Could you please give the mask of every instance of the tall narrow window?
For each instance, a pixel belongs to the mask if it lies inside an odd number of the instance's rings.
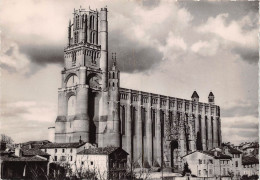
[[[162,111],[160,111],[160,115],[161,127],[161,137],[164,137],[164,133],[165,135],[164,130],[164,112]]]
[[[141,111],[142,127],[142,132],[143,136],[146,136],[146,123],[145,112],[145,108],[142,108]]]
[[[131,110],[131,114],[132,128],[132,135],[135,135],[135,118],[136,120],[135,115],[135,107],[130,108],[133,110]]]
[[[152,108],[151,112],[152,114],[152,136],[155,137],[155,125],[156,127],[155,122],[155,112]]]
[[[125,123],[126,125],[125,120],[125,106],[122,106],[122,135],[125,135]]]

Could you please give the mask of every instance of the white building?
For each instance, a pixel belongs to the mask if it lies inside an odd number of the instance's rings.
[[[214,177],[218,178],[229,177],[229,173],[232,167],[231,164],[231,157],[227,155],[225,155],[218,151],[195,151],[188,154],[181,159],[183,159],[183,163],[187,162],[192,174],[198,177]]]
[[[81,173],[83,173],[83,177],[85,172],[92,172],[94,173],[96,178],[100,180],[109,179],[120,179],[125,178],[127,166],[127,157],[128,153],[121,148],[119,147],[105,147],[101,148],[92,148],[86,149],[78,153],[77,158],[77,170],[81,170],[80,174]]]
[[[232,162],[231,167],[232,165],[232,171],[234,176],[233,179],[240,179],[243,173],[242,158],[242,151],[239,150],[235,148],[228,145],[224,145],[223,150],[225,152],[223,153],[232,157]]]
[[[76,159],[77,153],[85,149],[91,147],[95,147],[91,144],[87,143],[81,143],[77,142],[79,143],[51,143],[43,145],[40,149],[45,152],[51,155],[50,158],[50,162],[69,163],[71,164],[76,162]]]

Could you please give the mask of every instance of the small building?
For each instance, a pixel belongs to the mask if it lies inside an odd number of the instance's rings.
[[[242,159],[243,171],[243,175],[245,175],[249,177],[249,176],[258,175],[259,173],[259,161],[256,157],[252,156],[243,156]]]
[[[215,151],[195,151],[188,154],[182,157],[183,161],[183,164],[187,162],[192,174],[198,177],[209,178],[230,177],[229,174],[230,171],[232,166],[231,165],[231,157],[222,153],[219,151],[213,150]]]
[[[0,156],[0,179],[40,179],[46,176],[48,172],[48,154],[43,152],[40,152],[41,155],[38,154],[38,150],[34,151],[35,150],[25,151],[21,150],[21,148],[19,147],[15,149],[15,152],[9,151],[5,151],[4,145],[1,145]]]
[[[81,169],[83,173],[86,172],[93,172],[97,179],[114,179],[116,180],[125,178],[126,174],[127,164],[127,157],[128,153],[121,148],[119,147],[101,147],[97,148],[92,148],[86,149],[78,153],[77,158],[77,166],[74,168]]]
[[[234,147],[233,147],[229,145],[223,145],[223,148],[224,154],[228,155],[232,157],[232,162],[231,166],[232,165],[233,179],[240,179],[242,175],[241,174],[243,173],[242,158],[242,151],[239,150]]]

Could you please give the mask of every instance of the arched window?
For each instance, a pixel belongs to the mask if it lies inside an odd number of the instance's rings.
[[[76,105],[76,97],[77,96],[73,95],[69,97],[68,102],[68,110],[67,113],[68,111],[68,116],[75,115]]]
[[[115,79],[115,73],[113,71],[113,79]]]
[[[66,84],[66,87],[71,87],[77,85],[79,81],[77,76],[76,75],[72,75],[68,80]]]

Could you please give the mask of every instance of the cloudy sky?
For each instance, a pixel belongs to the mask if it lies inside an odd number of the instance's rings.
[[[215,96],[215,101],[221,108],[223,140],[237,144],[243,141],[253,141],[258,140],[258,29],[258,2],[185,2],[159,1],[58,1],[25,0],[21,1],[4,0],[0,2],[0,12],[1,42],[0,46],[1,80],[1,121],[0,132],[9,135],[17,142],[22,142],[30,140],[48,139],[47,128],[54,125],[57,111],[57,91],[61,83],[60,72],[63,65],[63,49],[66,43],[68,22],[72,15],[73,9],[81,6],[86,8],[99,9],[107,5],[109,13],[108,17],[109,25],[109,52],[117,52],[118,61],[121,72],[121,83],[122,87],[162,94],[181,98],[190,99],[192,93],[195,89],[200,97],[200,101],[207,102],[208,95],[211,89]]]

